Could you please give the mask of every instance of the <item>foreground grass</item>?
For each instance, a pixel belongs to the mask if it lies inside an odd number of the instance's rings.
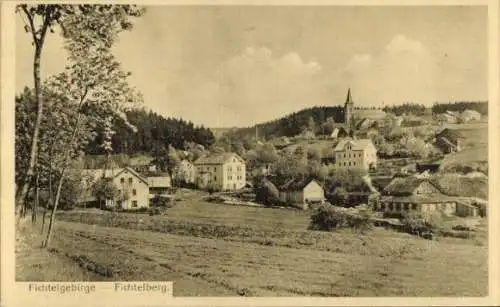
[[[367,255],[289,248],[184,236],[118,228],[109,228],[61,221],[57,224],[53,247],[58,251],[71,257],[82,255],[111,270],[115,280],[174,280],[174,295],[197,295],[287,296],[300,295],[327,296],[485,296],[487,289],[487,254],[484,247],[469,245],[427,241],[412,238],[402,241],[397,253],[389,255]],[[198,284],[185,281],[193,279],[206,284],[203,288]]]
[[[384,257],[398,253],[402,246],[406,246],[419,250],[419,240],[407,234],[389,232],[382,229],[375,229],[368,234],[364,235],[345,230],[334,232],[308,231],[306,224],[296,230],[280,223],[274,226],[271,221],[273,213],[269,216],[265,216],[266,212],[272,212],[262,208],[256,208],[262,212],[261,219],[252,224],[248,223],[242,227],[232,223],[226,224],[226,220],[222,218],[217,221],[208,222],[203,218],[200,223],[196,218],[191,217],[188,222],[180,220],[176,217],[164,216],[152,216],[137,214],[102,212],[60,212],[57,219],[61,220],[108,227],[118,227],[126,229],[146,230],[156,232],[194,237],[218,239],[226,241],[257,244],[267,246],[274,246],[321,251],[330,251],[347,254],[373,255]],[[240,211],[239,217],[243,211],[255,212],[254,208],[242,207],[236,208],[225,206]],[[205,207],[205,211],[210,211],[211,207]]]
[[[55,254],[41,247],[41,243],[44,238],[40,233],[40,226],[34,226],[24,220],[21,225],[18,224],[16,228],[16,244],[15,248],[16,254],[16,281],[91,281],[104,280],[101,276],[83,268],[70,259],[64,256]]]

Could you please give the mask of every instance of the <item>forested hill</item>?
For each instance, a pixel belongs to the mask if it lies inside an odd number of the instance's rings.
[[[131,155],[143,153],[153,154],[156,152],[160,152],[170,145],[176,148],[183,148],[186,142],[193,142],[207,147],[213,144],[215,140],[214,136],[210,129],[200,126],[196,126],[191,122],[182,119],[166,118],[156,113],[142,109],[136,109],[126,113],[129,122],[137,128],[137,132],[132,131],[122,120],[118,119],[113,122],[113,126],[116,133],[112,137],[113,154],[126,154]],[[103,154],[101,146],[104,137],[99,133],[94,141],[87,145],[86,154]]]
[[[457,102],[447,102],[449,103],[441,102],[435,103],[432,107],[432,113],[437,114],[443,113],[447,111],[451,111],[462,112],[466,110],[474,110],[478,112],[483,115],[488,115],[488,101],[461,101]]]
[[[254,137],[256,133],[256,126],[257,128],[259,139],[269,139],[273,137],[279,137],[284,136],[291,137],[296,135],[313,126],[318,127],[322,124],[325,123],[328,118],[332,118],[336,123],[343,122],[344,118],[344,111],[343,106],[317,106],[298,111],[283,117],[279,119],[260,124],[255,126],[233,130],[229,132],[233,135],[243,137]]]

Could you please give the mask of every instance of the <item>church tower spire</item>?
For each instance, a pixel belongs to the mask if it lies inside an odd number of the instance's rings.
[[[346,99],[344,107],[344,123],[349,129],[352,122],[353,115],[354,111],[354,103],[352,99],[350,88],[348,88]]]

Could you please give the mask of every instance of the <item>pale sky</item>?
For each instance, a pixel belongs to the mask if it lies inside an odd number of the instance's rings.
[[[392,7],[332,6],[310,7],[248,6],[149,6],[147,13],[137,21],[133,30],[122,34],[115,50],[125,69],[132,72],[130,83],[143,93],[146,107],[165,116],[178,117],[211,127],[247,126],[277,118],[306,107],[343,104],[349,86],[355,103],[360,106],[380,106],[411,101],[429,105],[435,101],[488,100],[487,50],[487,7],[472,6]],[[32,86],[32,48],[29,37],[23,30],[23,22],[18,15],[16,29],[16,88],[19,92],[25,85]],[[63,70],[65,56],[61,40],[57,34],[51,34],[43,54],[42,75],[46,76]]]

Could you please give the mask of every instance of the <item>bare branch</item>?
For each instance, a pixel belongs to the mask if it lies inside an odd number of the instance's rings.
[[[34,42],[37,47],[39,46],[35,28],[33,16],[29,13],[27,6],[28,5],[22,5],[21,7],[23,11],[26,15],[28,19],[29,25],[29,26],[31,29],[32,39],[33,37]]]

